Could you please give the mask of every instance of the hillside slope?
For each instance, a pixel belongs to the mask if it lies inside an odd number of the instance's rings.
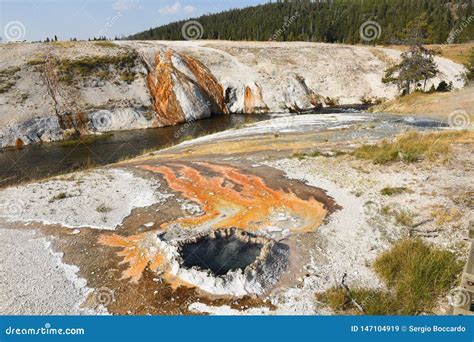
[[[466,128],[469,122],[474,122],[474,87],[466,87],[466,88],[447,93],[434,93],[430,94],[418,93],[413,93],[407,96],[397,98],[371,108],[371,112],[381,112],[397,114],[410,114],[422,116],[428,116],[443,120],[448,119],[450,114],[459,112],[460,119],[464,115],[466,123]]]
[[[360,30],[363,23],[371,23],[368,27],[375,31],[367,30],[370,42],[389,44],[399,44],[404,35],[403,28],[418,24],[421,16],[426,15],[426,21],[430,28],[426,38],[426,43],[438,43],[445,44],[451,33],[457,31],[452,37],[452,42],[466,42],[474,38],[474,25],[466,25],[466,19],[474,12],[472,0],[371,0],[357,1],[335,0],[328,1],[300,0],[280,1],[239,9],[235,9],[191,19],[199,21],[199,25],[192,25],[195,30],[185,31],[187,21],[183,20],[147,30],[130,36],[126,39],[143,40],[182,40],[187,38],[182,30],[192,38],[232,40],[263,41],[273,40],[278,41],[304,41],[352,44],[362,42]]]
[[[121,41],[116,43],[106,42],[80,42],[3,44],[0,48],[0,147],[19,145],[35,142],[60,140],[83,135],[118,130],[147,128],[192,121],[218,113],[298,112],[335,104],[353,104],[372,99],[396,97],[397,89],[380,82],[385,68],[399,57],[399,51],[373,47],[313,43],[241,42],[208,41],[184,42],[155,41],[151,42]],[[456,78],[463,70],[462,66],[446,59],[436,58],[445,80],[453,82],[456,89],[464,85]],[[434,79],[435,85],[441,80]]]

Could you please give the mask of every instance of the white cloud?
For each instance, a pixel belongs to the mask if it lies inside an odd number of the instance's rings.
[[[192,13],[196,8],[190,5],[186,5],[186,7],[185,5],[183,9],[184,11],[184,12],[188,13]]]
[[[166,6],[159,9],[159,13],[162,14],[176,14],[179,10],[181,6],[179,2],[176,2],[174,5],[170,6]]]
[[[180,12],[191,13],[195,10],[195,7],[194,7],[190,5],[182,6],[178,0],[177,2],[170,6],[165,6],[159,9],[159,13],[163,15],[176,14]]]
[[[114,10],[121,11],[125,11],[134,9],[139,8],[139,0],[118,0],[114,2],[112,6]]]

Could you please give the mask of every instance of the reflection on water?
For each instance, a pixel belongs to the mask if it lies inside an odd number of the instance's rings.
[[[203,270],[210,270],[215,276],[223,275],[231,270],[240,269],[244,269],[249,265],[254,262],[261,252],[262,246],[261,244],[245,242],[234,236],[224,237],[219,235],[214,238],[204,238],[193,243],[184,245],[181,250],[181,256],[183,260],[183,265],[187,268],[197,267]]]
[[[231,114],[233,115],[217,115],[210,118],[176,126],[142,130],[119,131],[94,137],[89,137],[77,143],[67,142],[50,143],[29,145],[20,150],[12,148],[0,150],[0,187],[34,179],[39,179],[76,170],[93,165],[104,165],[113,163],[123,159],[133,157],[144,153],[144,150],[156,150],[173,145],[185,140],[225,130],[246,124],[271,119],[280,114],[256,115]],[[414,117],[404,118],[397,116],[377,114],[376,121],[380,123],[376,131],[381,138],[392,134],[397,126],[410,126],[417,130],[442,129],[448,126],[446,123],[434,120]],[[353,114],[360,112],[360,108],[351,108],[332,108],[330,113],[349,113]],[[353,140],[360,132],[351,132]],[[346,135],[340,133],[340,139],[349,139]],[[372,134],[372,138],[376,138],[378,134]],[[314,115],[324,114],[322,111]]]
[[[221,131],[244,124],[269,119],[267,115],[220,115],[186,124],[153,129],[126,131],[118,131],[91,139],[89,138],[77,143],[63,142],[27,145],[21,151],[12,148],[0,150],[0,187],[33,179],[43,178],[79,169],[91,165],[104,165],[116,162],[126,157],[132,157],[142,154],[144,150],[164,148],[187,139]]]

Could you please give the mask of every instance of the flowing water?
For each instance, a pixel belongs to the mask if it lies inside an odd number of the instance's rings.
[[[272,119],[280,114],[255,115],[231,114],[233,115],[217,115],[210,118],[175,126],[141,130],[119,131],[99,136],[94,136],[75,142],[71,141],[28,145],[21,149],[9,148],[0,150],[0,187],[35,179],[40,179],[76,170],[94,165],[105,165],[142,154],[148,150],[157,150],[174,145],[185,140],[242,126],[242,125]],[[386,129],[391,130],[394,125],[410,125],[417,129],[443,127],[444,123],[432,120],[414,118],[404,119],[394,117],[377,115],[377,121],[387,123]],[[338,110],[333,108],[331,112],[356,114],[361,109],[342,108]],[[313,115],[321,115],[321,112]]]
[[[241,125],[267,119],[270,117],[263,115],[236,115],[217,115],[210,118],[175,126],[140,130],[118,131],[100,136],[94,136],[74,142],[70,141],[28,145],[19,150],[14,148],[0,149],[0,187],[33,179],[43,178],[76,170],[93,165],[105,165],[113,163],[128,157],[133,157],[141,154],[147,150],[156,150],[174,145],[184,140],[193,138],[241,126]]]

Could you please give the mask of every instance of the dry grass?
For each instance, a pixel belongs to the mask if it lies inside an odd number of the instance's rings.
[[[388,288],[393,290],[393,294],[396,300],[401,306],[398,311],[401,314],[413,314],[432,309],[437,302],[437,298],[443,295],[450,287],[454,285],[462,269],[462,264],[453,253],[436,247],[431,246],[423,242],[419,238],[414,240],[403,240],[398,242],[388,251],[384,253],[375,260],[374,267],[375,270],[385,282]]]
[[[431,215],[435,220],[435,222],[439,225],[443,225],[457,221],[462,217],[462,213],[456,208],[439,207],[432,211]]]
[[[434,50],[440,56],[451,60],[459,64],[463,64],[467,61],[469,54],[470,49],[474,48],[474,43],[466,43],[462,44],[439,44],[427,45],[426,47]],[[385,46],[391,49],[402,51],[407,51],[409,46],[397,45],[392,45],[390,46]]]
[[[385,196],[391,196],[395,195],[400,194],[408,190],[406,187],[383,187],[385,188],[381,189],[381,194]]]
[[[110,48],[121,48],[118,45],[110,41],[98,41],[94,42],[94,45],[101,47]]]
[[[423,159],[434,160],[442,156],[447,156],[450,151],[450,146],[454,143],[461,143],[465,142],[472,143],[474,138],[474,133],[467,131],[447,131],[441,132],[421,133],[413,131],[398,136],[393,141],[385,140],[376,145],[363,145],[355,150],[354,154],[357,158],[362,159],[371,160],[375,164],[384,164],[401,161],[407,163],[417,162]]]
[[[50,204],[51,203],[55,201],[61,200],[67,198],[67,194],[64,192],[62,192],[58,194],[53,196],[53,197],[49,199]]]
[[[380,213],[385,216],[394,218],[396,224],[407,227],[412,227],[413,225],[414,216],[411,212],[401,209],[396,209],[389,205],[385,205],[380,209]]]
[[[451,60],[459,64],[463,64],[467,62],[469,57],[469,51],[474,47],[474,43],[467,43],[463,44],[441,45],[428,45],[428,47],[436,51],[440,56]]]
[[[408,114],[433,117],[438,119],[447,120],[450,114],[459,110],[464,111],[470,116],[471,122],[474,122],[474,87],[469,87],[445,93],[429,93],[415,92],[408,95],[396,98],[370,108],[368,112],[383,112],[397,114]]]
[[[59,146],[64,147],[74,147],[81,144],[89,145],[101,140],[106,140],[112,138],[114,134],[112,132],[108,132],[106,133],[99,134],[93,135],[95,134],[88,135],[81,137],[78,139],[65,140],[58,143]]]
[[[135,77],[135,73],[131,69],[136,65],[137,53],[123,53],[118,55],[85,56],[73,59],[63,58],[57,61],[57,66],[59,73],[59,79],[67,84],[72,85],[78,78],[94,77],[105,80],[112,79],[117,73],[120,74],[122,79],[128,83],[131,83]],[[117,72],[113,72],[110,68],[115,68]]]
[[[325,152],[317,150],[313,150],[312,152],[306,153],[299,152],[297,151],[292,154],[291,157],[299,160],[303,160],[309,157],[320,157],[318,156],[327,157],[336,157],[344,155],[348,154],[347,153],[343,151],[337,150],[335,151]]]
[[[57,47],[66,48],[70,48],[76,45],[76,42],[68,41],[55,41],[48,43]]]
[[[404,227],[409,227],[413,226],[413,215],[409,212],[404,210],[400,210],[394,213],[395,218],[395,222],[399,225],[406,226]]]
[[[348,314],[353,315],[357,314],[376,315],[388,315],[393,314],[388,310],[392,306],[390,298],[385,291],[360,288],[355,288],[351,290],[351,295],[363,308],[364,312],[360,312],[353,304],[347,292],[344,288],[337,286],[329,289],[322,295],[317,296],[317,299],[325,303],[338,314]]]
[[[9,91],[10,89],[14,87],[16,83],[16,79],[18,79],[18,75],[17,77],[16,74],[21,69],[18,67],[8,67],[10,68],[0,70],[0,93],[4,93]]]
[[[375,57],[389,65],[394,64],[395,64],[396,60],[384,52],[384,51],[377,48],[376,48],[369,49]]]
[[[375,261],[373,266],[376,272],[387,286],[387,290],[360,288],[351,289],[351,297],[363,307],[363,312],[358,311],[351,301],[348,293],[341,285],[331,288],[317,297],[338,313],[377,315],[414,315],[429,312],[436,306],[438,299],[445,294],[455,284],[462,269],[462,264],[453,253],[429,245],[418,239],[407,239],[395,243],[392,248],[378,257]]]

